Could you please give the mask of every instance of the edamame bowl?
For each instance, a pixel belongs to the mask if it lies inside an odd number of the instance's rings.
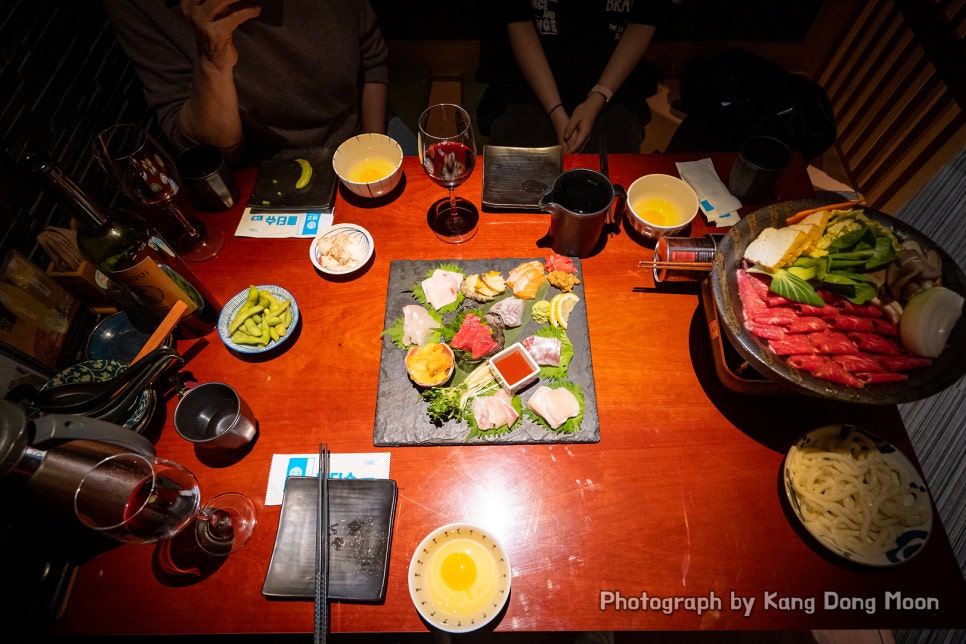
[[[225,345],[231,350],[239,353],[254,354],[275,350],[289,339],[293,333],[299,320],[299,312],[297,304],[293,296],[285,289],[277,285],[269,284],[253,286],[259,292],[265,291],[278,302],[288,302],[286,308],[290,312],[291,320],[286,326],[283,334],[279,333],[277,339],[270,336],[268,342],[262,344],[236,341],[232,336],[231,325],[237,314],[249,301],[251,286],[245,288],[230,299],[223,307],[218,320],[218,333]]]

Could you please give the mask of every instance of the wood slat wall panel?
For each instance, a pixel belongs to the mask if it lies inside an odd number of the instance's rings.
[[[899,7],[893,0],[874,0],[855,8],[851,26],[838,47],[829,47],[824,65],[819,65],[813,76],[826,90],[833,105],[839,130],[836,146],[855,188],[864,194],[871,205],[887,212],[896,212],[906,199],[966,143],[966,115],[947,83],[957,84],[959,79],[943,78],[941,74],[956,66],[956,61],[929,59],[937,50],[931,42],[923,42],[924,35],[913,31]],[[942,35],[961,44],[966,26],[966,0],[949,0],[931,3],[937,17],[936,23],[950,32]],[[960,69],[966,68],[966,51],[947,47],[942,52],[957,51]]]

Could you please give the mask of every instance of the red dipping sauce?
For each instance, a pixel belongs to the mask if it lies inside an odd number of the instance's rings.
[[[539,374],[539,367],[523,346],[519,343],[515,343],[490,359],[490,366],[495,375],[502,381],[503,386],[512,391],[516,390],[534,381]]]

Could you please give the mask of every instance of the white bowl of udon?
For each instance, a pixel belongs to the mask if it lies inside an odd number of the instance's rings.
[[[784,463],[785,490],[792,508],[806,530],[820,543],[834,553],[850,561],[869,566],[885,567],[901,564],[919,552],[928,540],[933,522],[931,499],[921,476],[906,457],[891,444],[859,428],[849,425],[833,425],[810,431],[790,448]]]

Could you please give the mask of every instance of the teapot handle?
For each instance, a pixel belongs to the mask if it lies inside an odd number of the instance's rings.
[[[624,218],[624,214],[626,209],[627,197],[627,193],[623,186],[614,183],[614,192],[617,199],[617,205],[615,206],[611,215],[610,223],[620,225]]]
[[[121,426],[101,420],[77,415],[59,414],[46,414],[33,420],[34,433],[32,445],[39,448],[49,447],[53,444],[73,440],[88,440],[113,444],[151,458],[156,456],[154,445],[145,437]]]

